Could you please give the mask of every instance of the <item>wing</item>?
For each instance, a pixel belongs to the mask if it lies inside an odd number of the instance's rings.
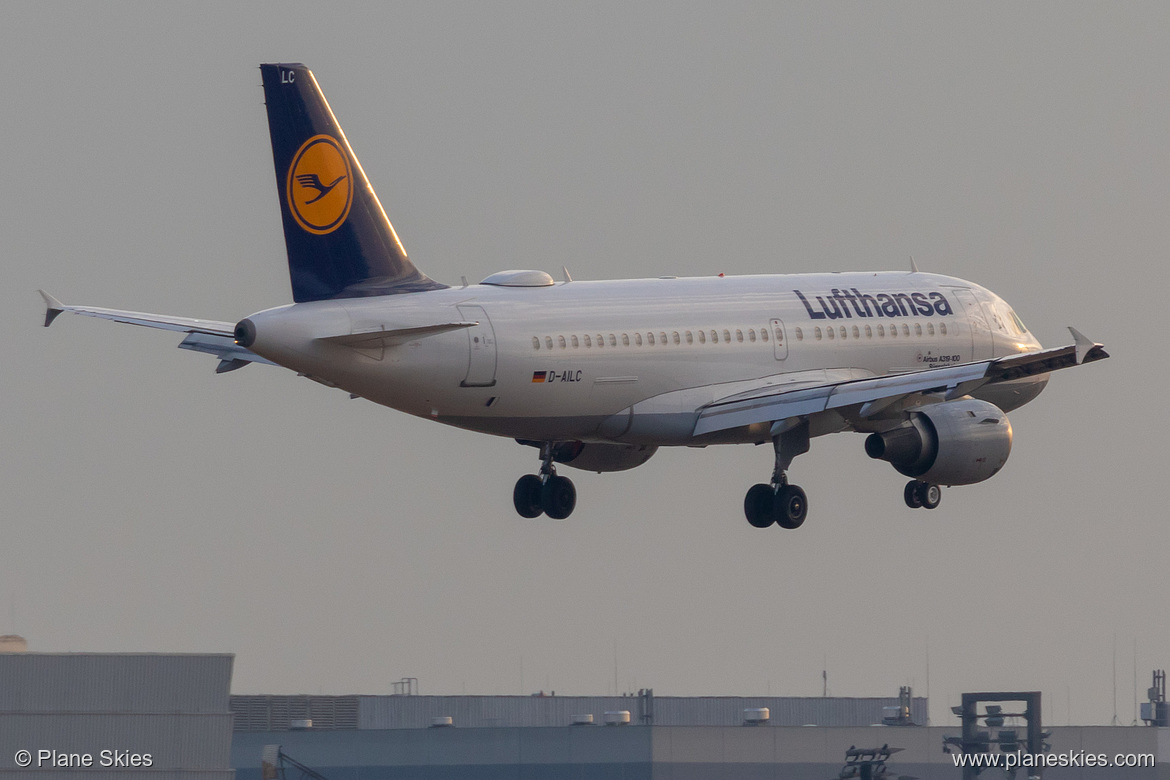
[[[946,401],[969,394],[982,386],[1045,373],[1110,357],[1101,344],[1094,343],[1071,327],[1074,345],[942,368],[917,371],[873,378],[829,383],[797,389],[766,387],[741,392],[705,405],[700,411],[693,434],[697,436],[753,424],[778,421],[851,406],[858,406],[855,418],[867,418],[878,414],[898,402],[914,395],[938,394]]]
[[[189,334],[179,346],[185,349],[207,353],[221,358],[216,370],[221,373],[239,368],[251,362],[274,364],[235,343],[233,323],[85,306],[66,306],[43,290],[39,292],[46,304],[44,327],[48,327],[62,313],[66,312],[147,327]]]

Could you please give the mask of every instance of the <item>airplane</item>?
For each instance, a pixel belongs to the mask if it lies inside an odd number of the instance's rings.
[[[758,275],[583,281],[535,270],[500,270],[476,284],[446,285],[431,279],[410,260],[311,71],[302,64],[263,64],[261,70],[294,302],[231,323],[65,304],[43,292],[46,328],[63,312],[185,333],[180,347],[217,356],[219,374],[255,363],[277,365],[355,397],[464,429],[514,439],[539,451],[539,471],[521,476],[513,488],[513,506],[522,517],[568,518],[576,506],[576,488],[557,465],[602,473],[630,469],[645,463],[660,447],[745,443],[774,445],[772,478],[747,490],[743,513],[753,527],[801,527],[809,511],[806,493],[788,480],[789,467],[815,437],[841,432],[866,433],[865,451],[909,478],[902,495],[908,507],[934,509],[941,501],[941,487],[983,482],[1001,470],[1011,451],[1012,428],[1006,414],[1039,396],[1053,371],[1107,358],[1106,350],[1071,327],[1074,344],[1045,350],[1007,303],[992,291],[960,278],[920,272],[912,259],[910,271]]]

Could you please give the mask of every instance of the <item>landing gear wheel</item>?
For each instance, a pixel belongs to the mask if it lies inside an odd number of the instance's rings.
[[[923,484],[916,480],[912,480],[905,485],[904,492],[904,499],[907,506],[913,509],[919,508],[923,506],[922,497],[919,489],[919,485]]]
[[[774,507],[775,491],[770,485],[756,484],[749,489],[744,499],[744,511],[748,521],[754,528],[766,528],[771,526],[775,521]]]
[[[920,482],[917,492],[917,495],[923,508],[930,509],[934,509],[938,507],[941,501],[941,488],[935,484]]]
[[[784,485],[777,491],[774,501],[774,511],[777,525],[786,529],[796,529],[802,525],[807,515],[808,508],[806,496],[803,490],[795,485]]]
[[[513,492],[514,507],[521,516],[527,518],[535,518],[544,512],[541,496],[543,486],[539,476],[532,474],[523,475],[517,482]]]
[[[565,477],[553,475],[544,483],[541,493],[540,501],[544,511],[550,518],[558,520],[567,518],[575,508],[576,494],[575,488],[571,480]]]

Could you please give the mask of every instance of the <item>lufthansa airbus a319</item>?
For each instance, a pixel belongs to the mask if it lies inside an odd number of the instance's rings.
[[[567,518],[576,506],[576,490],[557,465],[605,473],[639,467],[660,447],[771,442],[775,456],[771,478],[748,489],[743,510],[751,526],[797,528],[808,515],[806,494],[787,478],[790,466],[816,436],[849,431],[865,434],[865,451],[909,478],[902,495],[909,507],[937,508],[941,486],[975,484],[996,475],[1009,457],[1013,432],[1006,413],[1036,398],[1054,371],[1106,358],[1105,350],[1070,327],[1073,345],[1044,350],[1006,301],[983,287],[958,278],[912,271],[575,281],[534,270],[503,270],[474,285],[448,286],[430,279],[410,261],[311,72],[302,64],[265,64],[261,68],[294,302],[229,323],[63,304],[45,293],[47,327],[62,311],[186,333],[181,347],[218,356],[218,373],[260,362],[275,365],[382,405],[461,428],[514,439],[539,453],[539,471],[520,477],[513,491],[514,509],[525,517]]]

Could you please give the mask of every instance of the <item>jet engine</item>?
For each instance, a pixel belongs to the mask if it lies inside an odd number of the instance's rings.
[[[973,399],[962,399],[928,406],[909,412],[902,426],[884,432],[871,434],[866,440],[865,447],[869,457],[889,461],[901,474],[929,483],[948,485],[974,484],[988,479],[1000,470],[1009,456],[1012,442],[1012,428],[1005,413],[991,403]]]
[[[575,441],[557,443],[553,448],[553,458],[554,462],[582,470],[600,473],[627,470],[642,465],[657,451],[657,446],[639,445],[586,443]],[[519,443],[540,448],[541,442],[523,440],[518,440]]]

